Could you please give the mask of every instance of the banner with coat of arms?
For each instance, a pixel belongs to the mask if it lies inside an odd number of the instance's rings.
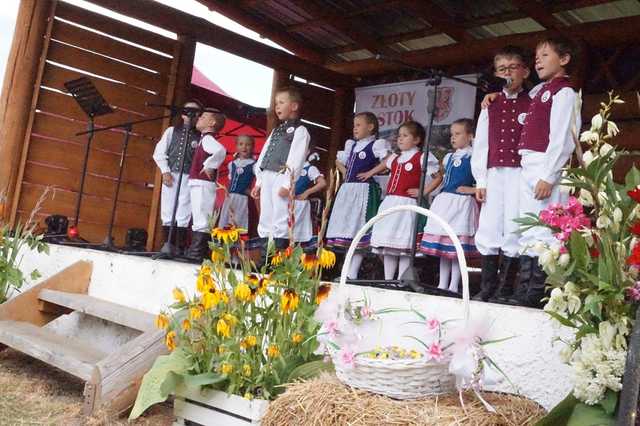
[[[379,85],[356,88],[356,112],[370,111],[378,117],[380,129],[380,137],[387,139],[395,146],[396,130],[403,123],[409,120],[414,120],[427,127],[433,109],[433,87],[426,84],[426,79],[405,82]],[[454,80],[443,78],[438,90],[436,114],[434,118],[433,139],[431,143],[432,151],[437,154],[450,149],[448,126],[454,121],[461,118],[474,118],[476,99],[476,88]],[[476,84],[477,74],[456,76]]]

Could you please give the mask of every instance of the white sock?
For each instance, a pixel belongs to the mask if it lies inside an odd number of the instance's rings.
[[[408,256],[400,256],[399,258],[398,279],[401,279],[403,275],[408,268],[410,264],[410,257]]]
[[[458,262],[457,259],[455,259],[451,261],[452,268],[451,273],[451,281],[449,287],[449,291],[455,292],[457,293],[458,292],[461,275],[460,267]]]
[[[391,255],[384,255],[383,259],[384,263],[384,270],[385,280],[390,280],[394,279],[395,274],[398,263],[398,257]]]
[[[438,288],[445,290],[448,288],[450,280],[451,270],[451,260],[440,256],[439,277],[439,283]]]
[[[353,257],[352,257],[350,266],[348,274],[348,278],[351,279],[357,279],[359,270],[364,257],[363,254],[358,253],[354,253]]]

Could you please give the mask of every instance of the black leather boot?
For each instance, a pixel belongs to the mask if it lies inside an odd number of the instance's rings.
[[[518,283],[514,292],[513,298],[508,299],[508,304],[514,304],[528,306],[527,299],[527,295],[533,272],[533,263],[537,262],[537,258],[523,255],[519,257],[519,266]]]
[[[541,309],[545,304],[541,301],[545,296],[545,287],[547,275],[542,268],[538,261],[538,257],[532,257],[532,271],[531,278],[526,296],[526,305],[530,307]]]
[[[186,258],[192,261],[196,262],[200,262],[207,256],[208,250],[209,233],[203,232],[192,232],[192,239],[191,244],[185,255]]]
[[[518,276],[519,268],[519,258],[503,256],[500,271],[499,286],[494,296],[490,300],[491,302],[500,303],[507,303],[509,299],[513,297],[514,290]]]
[[[175,248],[177,256],[182,256],[186,252],[187,228],[185,227],[177,227],[174,229],[175,235]]]
[[[482,256],[481,265],[481,291],[474,296],[472,300],[483,301],[488,301],[493,295],[498,285],[498,277],[499,255],[488,255]]]

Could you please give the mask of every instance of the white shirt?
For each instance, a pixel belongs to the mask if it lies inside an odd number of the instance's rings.
[[[486,188],[486,182],[488,170],[489,132],[489,120],[488,107],[481,110],[478,120],[473,144],[471,164],[472,172],[478,188]],[[503,88],[503,93],[507,99],[516,99],[521,91],[512,94]]]
[[[408,161],[412,158],[415,153],[419,151],[418,147],[414,147],[406,151],[403,151],[399,154],[393,154],[386,160],[386,166],[390,171],[392,166],[393,161],[397,158],[400,164],[404,163]],[[439,163],[436,157],[430,152],[428,154],[428,158],[426,174],[429,177],[434,173],[439,170]],[[420,157],[420,163],[422,167],[424,160],[424,152]]]
[[[553,97],[553,101],[550,116],[550,124],[549,143],[544,155],[544,161],[540,162],[545,166],[540,178],[548,183],[553,184],[559,181],[562,169],[567,163],[575,148],[575,143],[573,137],[573,128],[578,135],[581,128],[581,120],[580,111],[575,111],[577,94],[571,87],[565,87],[558,91]],[[530,97],[534,98],[545,83],[540,83],[529,92]],[[527,155],[535,152],[530,150],[519,150],[520,155]]]
[[[168,127],[164,132],[162,136],[156,145],[154,150],[153,157],[154,161],[160,169],[161,173],[170,173],[170,168],[168,162],[168,157],[167,153],[168,147],[172,137],[173,131],[173,127]]]
[[[305,162],[308,147],[310,140],[310,136],[306,127],[301,125],[295,129],[294,135],[286,162],[287,169],[278,175],[282,176],[278,180],[278,185],[289,190],[291,182],[291,174],[293,171],[294,181],[298,176]],[[260,168],[263,158],[268,149],[271,139],[272,134],[270,134],[254,166],[254,173],[256,177],[255,188],[261,187],[261,175],[263,172]]]
[[[344,165],[346,165],[352,152],[359,152],[365,148],[370,142],[374,141],[375,136],[370,136],[357,141],[350,139],[346,141],[344,150],[337,153],[337,160]],[[383,159],[390,153],[390,145],[385,139],[377,139],[373,144],[372,150],[375,157],[379,159]]]
[[[203,163],[203,169],[217,170],[223,162],[226,156],[226,150],[212,135],[208,134],[201,139],[200,144],[206,153],[210,154]],[[189,179],[189,185],[192,186],[200,185],[203,183],[213,183],[211,182],[199,179]]]

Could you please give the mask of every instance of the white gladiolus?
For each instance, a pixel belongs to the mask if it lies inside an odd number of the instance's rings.
[[[560,255],[558,259],[558,265],[565,267],[569,264],[570,260],[570,256],[568,253],[564,253]]]
[[[564,345],[564,346],[560,351],[559,355],[563,362],[567,363],[570,361],[574,351],[572,347],[569,345]]]
[[[613,219],[615,223],[619,223],[621,222],[623,217],[623,213],[621,209],[617,207],[616,207],[613,213]]]
[[[551,273],[555,272],[555,258],[551,250],[548,250],[539,255],[538,261],[539,259],[539,264],[547,271]]]
[[[599,204],[605,204],[608,200],[608,196],[604,191],[600,191],[597,196]]]
[[[608,321],[602,321],[599,325],[599,336],[603,346],[606,349],[611,349],[615,335],[617,332],[617,327],[615,327]]]
[[[580,189],[579,197],[578,198],[582,205],[588,207],[593,206],[594,202],[593,197],[590,192],[584,189]]]
[[[547,245],[541,242],[537,242],[532,248],[532,249],[536,254],[540,255],[545,252],[548,251]]]
[[[600,215],[602,216],[599,216],[596,222],[596,224],[597,228],[602,229],[609,227],[612,223],[611,219],[605,215]]]
[[[607,143],[605,143],[600,147],[599,152],[600,156],[604,156],[608,154],[610,151],[614,150],[614,147],[611,145]]]
[[[567,309],[570,314],[574,314],[578,312],[580,309],[582,305],[581,304],[581,300],[578,296],[572,295],[571,295],[567,297]]]
[[[565,284],[564,289],[564,293],[568,295],[579,295],[580,291],[579,287],[573,282],[569,281]]]
[[[583,142],[597,142],[599,139],[599,134],[590,130],[587,130],[580,135],[580,141]]]
[[[587,151],[583,153],[583,162],[584,162],[586,166],[590,165],[591,163],[595,158],[593,154],[590,150],[587,150]]]
[[[612,137],[617,135],[619,133],[619,129],[615,123],[611,121],[608,121],[607,124],[607,132],[608,136]]]
[[[603,122],[603,117],[599,114],[595,114],[597,115],[594,115],[591,121],[591,131],[598,131],[601,129]]]
[[[563,291],[559,288],[554,288],[550,295],[549,300],[543,309],[548,312],[554,312],[563,315],[566,313],[567,308],[567,304],[563,296]]]

